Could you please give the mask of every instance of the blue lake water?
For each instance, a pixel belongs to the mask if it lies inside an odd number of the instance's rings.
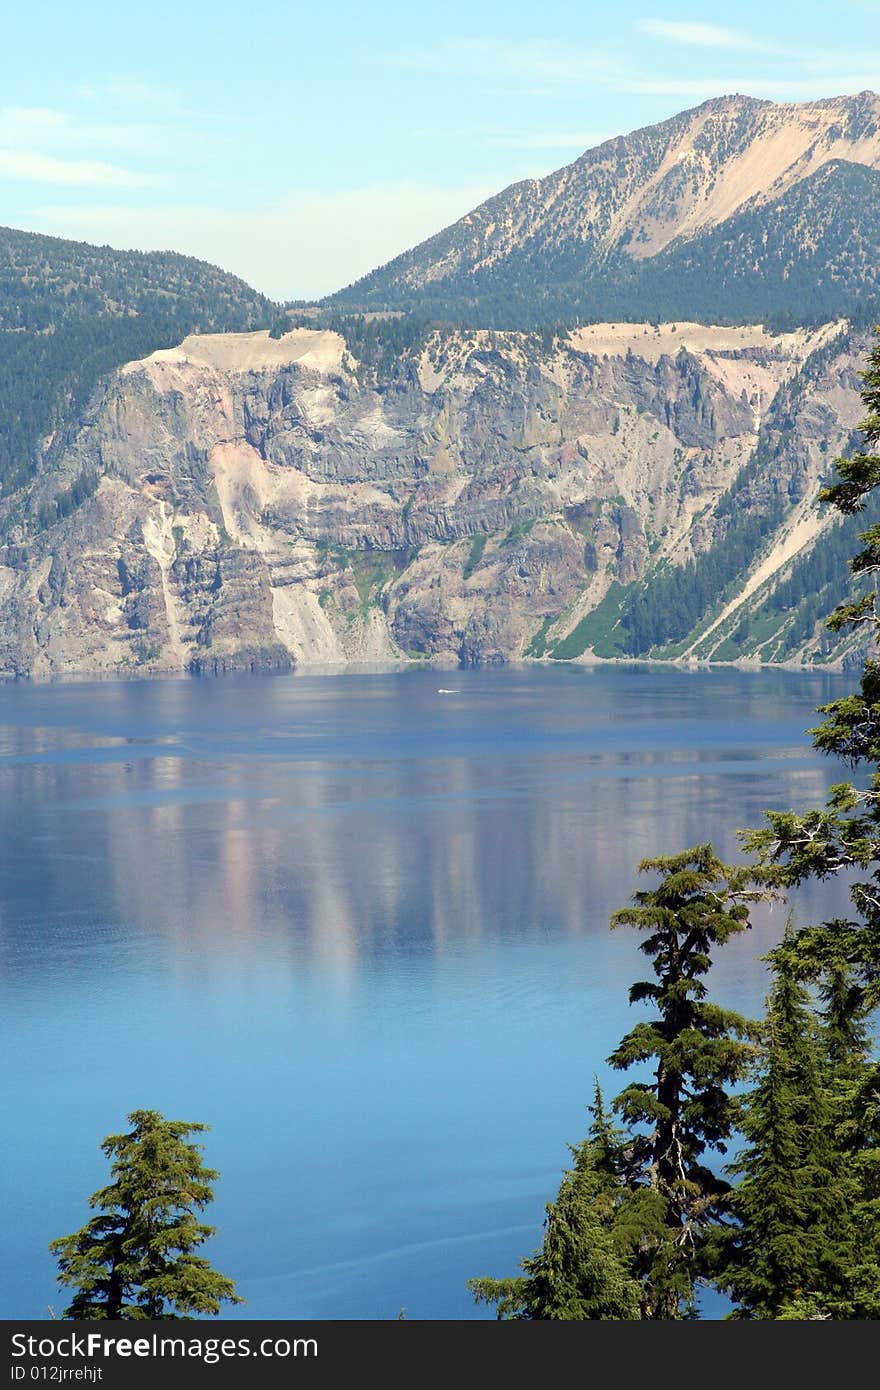
[[[209,1218],[219,1230],[206,1252],[248,1300],[234,1316],[270,1318],[436,1318],[481,1318],[464,1285],[473,1274],[507,1274],[539,1243],[543,1213],[584,1125],[595,1073],[611,1095],[624,1083],[603,1061],[635,1017],[625,991],[646,970],[633,932],[608,930],[608,918],[636,886],[638,859],[710,839],[735,856],[737,827],[759,824],[763,808],[815,805],[842,770],[813,752],[806,734],[816,706],[854,683],[823,675],[628,669],[528,669],[0,687],[0,1104],[7,1123],[0,1153],[0,1318],[42,1317],[64,1305],[46,1243],[84,1223],[87,1196],[107,1179],[98,1143],[137,1107],[210,1124],[205,1159],[222,1172]],[[760,1012],[766,981],[758,956],[781,935],[786,909],[777,906],[726,949],[710,979],[716,997],[747,1012]],[[842,907],[841,889],[800,899],[804,915]]]

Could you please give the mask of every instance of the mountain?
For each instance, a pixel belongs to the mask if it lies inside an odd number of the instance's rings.
[[[803,104],[777,104],[740,96],[717,98],[662,123],[606,142],[548,177],[515,184],[425,242],[332,297],[327,304],[347,311],[388,309],[481,326],[528,328],[548,323],[696,319],[736,323],[816,324],[841,314],[865,317],[876,311],[880,236],[880,95],[866,93]]]
[[[856,532],[880,514],[842,520],[815,501],[838,456],[857,448],[861,378],[872,318],[879,318],[880,98],[868,94],[790,107],[731,96],[600,147],[548,179],[521,184],[327,303],[284,314],[233,276],[185,257],[118,252],[14,232],[0,233],[0,676],[252,669],[357,661],[495,662],[516,659],[634,658],[840,665],[858,658],[858,636],[828,634],[822,618],[849,591]]]
[[[322,330],[198,336],[124,367],[107,381],[53,467],[0,506],[0,673],[45,676],[86,671],[228,670],[348,661],[496,662],[527,656],[695,655],[783,660],[841,660],[848,649],[822,632],[821,605],[847,579],[844,559],[827,555],[821,577],[797,575],[800,558],[839,543],[839,531],[813,500],[834,456],[851,446],[860,411],[858,370],[868,337],[840,325],[776,336],[758,328],[720,329],[683,324],[584,327],[545,348],[534,335],[432,332],[385,373],[361,364],[340,335]],[[741,622],[781,589],[783,597],[747,632]]]
[[[99,379],[112,369],[162,346],[171,346],[191,331],[242,330],[270,325],[276,316],[276,308],[242,281],[209,264],[179,254],[120,251],[0,227],[0,496],[30,477],[67,421],[78,419]]]

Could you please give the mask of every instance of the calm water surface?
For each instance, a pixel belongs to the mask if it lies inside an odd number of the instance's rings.
[[[86,1197],[106,1180],[98,1142],[136,1107],[209,1123],[206,1160],[222,1172],[210,1218],[219,1230],[207,1253],[248,1300],[238,1315],[255,1318],[396,1318],[480,1317],[464,1286],[472,1274],[508,1274],[539,1241],[544,1203],[554,1196],[570,1142],[581,1138],[594,1074],[619,1089],[603,1060],[634,1019],[625,989],[644,972],[632,933],[608,931],[609,914],[628,899],[639,858],[713,838],[724,854],[736,854],[735,828],[757,824],[765,806],[811,806],[842,771],[814,754],[805,735],[816,705],[853,684],[833,677],[765,673],[536,669],[0,687],[0,1104],[7,1121],[0,1157],[0,1317],[41,1317],[62,1306],[46,1244],[87,1219]],[[713,975],[716,996],[746,1011],[759,1011],[766,985],[758,957],[781,933],[785,911],[778,907],[726,950]],[[805,913],[830,906],[807,898]]]

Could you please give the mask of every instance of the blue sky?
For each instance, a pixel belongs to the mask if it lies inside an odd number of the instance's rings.
[[[662,119],[712,96],[735,91],[780,101],[798,101],[880,87],[880,0],[804,0],[798,4],[641,4],[449,0],[445,4],[320,2],[157,0],[136,7],[80,0],[75,5],[34,1],[4,7],[0,67],[0,223],[111,245],[177,249],[219,263],[275,297],[311,297],[338,287],[447,224],[512,181],[556,169],[603,139]]]

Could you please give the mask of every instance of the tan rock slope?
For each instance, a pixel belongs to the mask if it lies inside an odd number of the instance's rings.
[[[675,241],[717,227],[748,205],[770,203],[838,159],[880,170],[880,95],[869,91],[807,103],[780,104],[737,95],[716,98],[659,124],[611,139],[546,177],[519,182],[490,199],[457,222],[359,283],[360,292],[410,290],[437,284],[458,272],[477,273],[524,252],[552,261],[567,249],[588,248],[599,259],[617,250],[638,261],[652,257]]]

